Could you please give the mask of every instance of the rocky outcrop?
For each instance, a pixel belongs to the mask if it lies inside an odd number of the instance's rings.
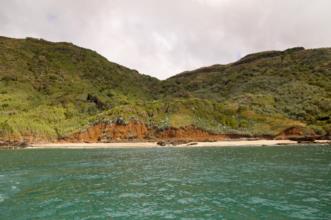
[[[0,149],[12,149],[25,148],[29,146],[29,144],[28,143],[23,141],[24,142],[20,141],[0,141]]]
[[[137,122],[131,122],[127,124],[121,123],[109,123],[111,124],[104,123],[100,123],[92,126],[83,131],[77,132],[68,137],[62,139],[67,142],[94,142],[92,143],[101,142],[114,142],[124,140],[143,140],[148,138],[148,128],[143,123]]]
[[[126,122],[123,118],[117,118],[116,120],[109,122],[102,122],[92,125],[84,130],[79,131],[58,140],[54,140],[44,139],[40,137],[26,136],[17,138],[13,137],[11,139],[0,141],[0,146],[24,146],[28,143],[48,143],[52,142],[89,143],[100,143],[123,142],[133,141],[137,142],[142,141],[156,141],[160,146],[185,144],[195,142],[209,142],[236,139],[247,139],[251,140],[260,139],[278,139],[283,140],[287,139],[297,141],[301,143],[313,142],[318,138],[311,130],[307,130],[307,128],[298,126],[289,128],[279,133],[276,137],[270,136],[253,136],[234,134],[221,134],[210,132],[194,126],[189,126],[178,128],[170,127],[162,129],[154,127],[149,127],[144,123],[137,121]]]
[[[89,94],[87,96],[87,101],[94,103],[97,107],[98,109],[103,110],[110,109],[111,107],[111,106],[106,104],[103,102],[96,96]]]
[[[228,135],[212,133],[193,126],[189,126],[180,128],[169,128],[163,129],[153,128],[147,127],[144,123],[136,122],[122,123],[122,120],[116,120],[112,123],[99,123],[90,127],[83,131],[77,132],[63,139],[62,141],[67,142],[88,142],[92,143],[99,142],[111,142],[128,141],[133,140],[138,141],[155,140],[153,141],[161,140],[165,140],[172,143],[178,143],[194,141],[214,141],[227,139],[232,138]]]
[[[307,127],[294,126],[286,129],[280,133],[276,136],[276,139],[283,140],[287,139],[296,141],[300,142],[301,141],[307,141],[312,142],[320,137],[314,133],[314,131],[310,129],[305,128]]]
[[[292,137],[303,136],[305,132],[304,133],[304,128],[302,127],[291,127],[289,128],[288,128],[283,131],[277,135],[277,139],[288,139],[288,137]]]
[[[191,141],[189,140],[196,141],[210,141],[223,140],[227,138],[228,137],[227,135],[219,134],[212,133],[195,127],[193,126],[186,126],[188,127],[176,128],[166,128],[168,129],[158,130],[154,131],[154,135],[152,135],[158,139],[162,139],[164,140],[171,139],[184,140]]]
[[[311,133],[310,133],[303,127],[292,127],[285,130],[275,137],[271,136],[264,136],[254,137],[246,135],[232,134],[219,134],[207,131],[193,126],[189,126],[178,128],[171,127],[162,129],[150,127],[147,126],[143,123],[137,121],[126,123],[122,119],[118,119],[110,123],[98,123],[82,131],[77,132],[63,139],[64,142],[72,142],[77,143],[81,142],[94,143],[101,142],[106,143],[110,142],[133,141],[158,141],[160,146],[167,145],[175,145],[192,142],[202,142],[209,141],[207,142],[237,139],[247,139],[251,140],[260,139],[285,139],[298,140],[296,141],[311,139],[310,137],[316,137]]]

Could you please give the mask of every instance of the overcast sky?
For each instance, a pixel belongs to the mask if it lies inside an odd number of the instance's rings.
[[[331,47],[331,0],[0,0],[0,35],[12,37],[23,38],[27,36],[41,38],[52,41],[66,41],[95,50],[110,60],[135,69],[142,73],[148,74],[163,79],[183,71],[219,63],[223,64],[235,61],[248,53],[265,50],[285,49],[289,47],[302,46],[309,48],[318,47]]]

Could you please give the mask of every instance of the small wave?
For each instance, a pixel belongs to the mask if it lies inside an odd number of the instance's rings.
[[[252,197],[249,199],[249,203],[252,204],[264,204],[268,201],[266,199],[259,197]]]
[[[316,198],[307,198],[302,200],[305,202],[319,202],[320,200]]]
[[[3,194],[0,194],[0,203],[4,202],[6,198],[5,197]]]
[[[140,198],[146,196],[144,193],[124,193],[120,195],[119,194],[119,198]]]
[[[104,191],[94,191],[96,192],[91,192],[88,194],[98,196],[103,196],[108,194],[108,192]]]
[[[136,182],[132,182],[134,183],[129,183],[130,185],[135,186],[144,186],[148,183]]]
[[[162,187],[158,189],[159,192],[163,192],[168,190],[169,189],[165,188]]]
[[[179,203],[185,205],[189,204],[196,203],[196,200],[192,198],[183,198],[176,201]]]

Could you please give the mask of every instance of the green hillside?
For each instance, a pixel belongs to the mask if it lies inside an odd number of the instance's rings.
[[[119,105],[124,105],[141,100],[153,100],[153,94],[149,91],[160,82],[154,78],[140,74],[136,71],[110,62],[93,51],[81,48],[68,43],[52,43],[47,41],[28,38],[23,40],[19,39],[12,39],[1,37],[0,42],[0,136],[13,135],[17,137],[33,134],[42,138],[48,137],[52,138],[64,135],[76,130],[87,124],[90,117]]]
[[[124,123],[139,121],[151,128],[159,129],[193,126],[216,133],[225,133],[249,135],[275,135],[290,127],[299,126],[309,133],[314,133],[322,135],[331,134],[331,49],[323,49],[305,50],[301,48],[290,49],[282,52],[278,51],[265,52],[249,55],[234,63],[226,65],[216,65],[182,73],[164,81],[140,74],[136,71],[111,62],[93,51],[75,46],[69,43],[55,43],[31,38],[23,39],[15,39],[0,37],[0,140],[23,140],[33,137],[32,141],[54,141],[102,122],[111,123],[120,120]]]
[[[328,130],[330,133],[331,100],[331,48],[306,50],[303,48],[294,48],[283,51],[274,51],[258,53],[249,55],[234,63],[226,65],[216,65],[199,69],[194,71],[184,72],[169,79],[164,83],[163,94],[169,94],[169,91],[177,91],[176,96],[192,96],[212,100],[223,103],[230,103],[238,105],[242,108],[250,110],[260,115],[269,116],[281,115],[287,118],[303,122],[322,134]]]

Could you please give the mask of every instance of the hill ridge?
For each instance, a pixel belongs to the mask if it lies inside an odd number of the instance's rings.
[[[65,42],[56,43],[32,38],[15,39],[0,36],[0,140],[27,140],[31,142],[46,141],[56,141],[83,131],[99,123],[110,123],[131,127],[125,137],[136,140],[134,123],[142,123],[154,132],[149,132],[150,138],[160,130],[169,129],[168,135],[176,137],[175,133],[186,133],[175,129],[186,129],[198,133],[189,129],[193,127],[216,134],[229,134],[246,136],[266,136],[274,137],[291,128],[303,135],[329,136],[331,129],[331,48],[305,49],[301,47],[291,48],[283,51],[263,52],[248,55],[236,62],[224,65],[217,64],[181,73],[164,80],[141,74],[137,71],[112,62],[94,51]],[[111,139],[106,128],[101,133]]]

